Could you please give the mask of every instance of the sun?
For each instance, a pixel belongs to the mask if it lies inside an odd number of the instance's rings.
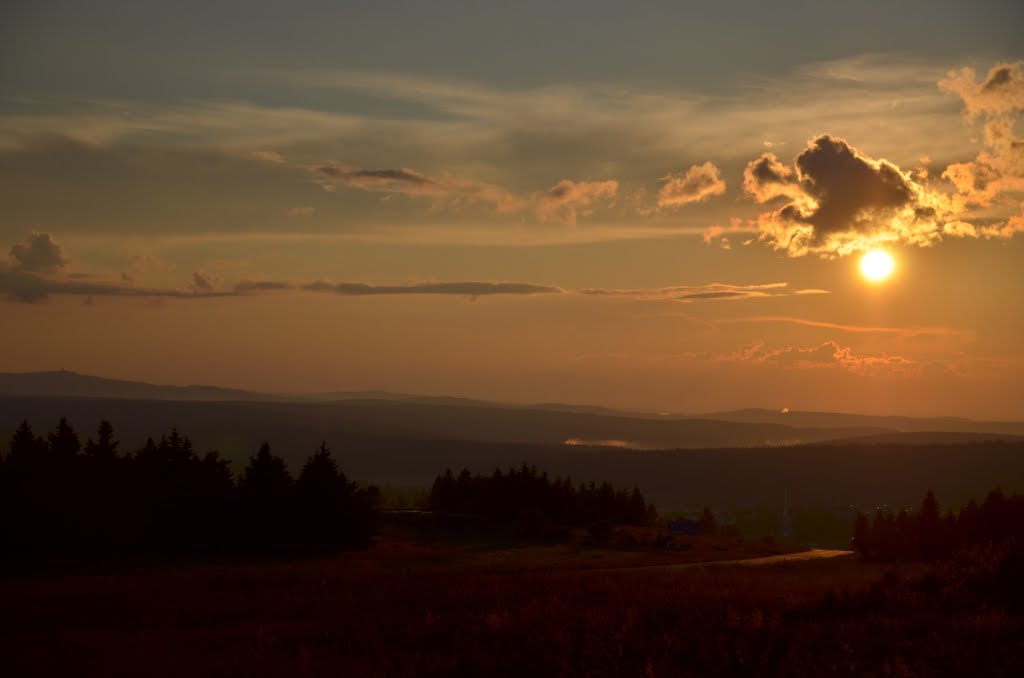
[[[866,253],[862,258],[860,262],[860,269],[863,276],[868,280],[872,282],[881,282],[887,279],[892,274],[895,265],[892,257],[886,252],[882,250],[873,250]]]

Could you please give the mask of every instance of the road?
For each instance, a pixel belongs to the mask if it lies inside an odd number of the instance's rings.
[[[603,573],[616,572],[632,572],[652,570],[665,571],[674,571],[713,566],[754,566],[824,559],[852,555],[854,551],[842,550],[813,549],[801,552],[751,558],[657,565],[649,565],[633,567],[619,567],[586,571]]]

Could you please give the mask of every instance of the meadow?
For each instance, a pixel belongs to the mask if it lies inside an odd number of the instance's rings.
[[[516,548],[450,543],[417,543],[383,538],[371,549],[320,559],[251,563],[198,564],[107,573],[11,579],[0,582],[0,635],[7,675],[148,676],[197,675],[250,676],[290,675],[407,676],[436,675],[555,676],[818,675],[1017,675],[1024,666],[1024,621],[1019,582],[1021,555],[1019,545],[934,564],[886,564],[865,562],[854,556],[763,566],[710,565],[680,570],[594,568],[587,560],[615,564],[614,549],[578,549],[568,558],[565,546]]]

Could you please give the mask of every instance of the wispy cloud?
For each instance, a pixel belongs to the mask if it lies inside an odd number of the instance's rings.
[[[742,363],[770,365],[785,369],[840,369],[850,372],[864,375],[885,374],[903,376],[913,376],[921,373],[921,365],[903,356],[883,353],[871,355],[857,354],[848,346],[842,346],[834,340],[828,340],[816,345],[807,346],[791,345],[771,349],[761,340],[732,353],[714,356],[716,362]]]
[[[333,192],[340,186],[347,188],[431,200],[436,207],[461,207],[467,205],[486,205],[499,214],[520,214],[530,210],[540,222],[553,221],[576,225],[579,216],[590,216],[600,204],[612,205],[620,187],[616,180],[582,181],[563,179],[548,189],[527,194],[518,194],[497,184],[445,174],[432,176],[411,168],[392,168],[370,169],[352,167],[334,162],[312,166],[290,162],[277,153],[268,162],[291,166],[302,171],[311,173],[316,183],[329,192]],[[268,160],[261,155],[252,154],[255,159]]]
[[[675,286],[647,289],[582,289],[577,292],[582,295],[627,298],[645,300],[655,300],[689,302],[696,301],[744,299],[784,296],[806,293],[806,290],[793,290],[786,281],[760,284],[740,285],[721,283],[714,283],[698,286]],[[814,293],[828,293],[823,290],[814,290]]]
[[[31,302],[45,300],[50,294],[69,295],[187,298],[218,298],[283,292],[300,293],[330,293],[343,296],[430,295],[450,295],[470,297],[501,295],[573,295],[654,301],[687,302],[760,298],[812,293],[828,293],[823,290],[793,289],[785,282],[738,285],[718,282],[704,285],[682,285],[654,288],[616,289],[593,288],[571,289],[545,284],[514,281],[429,281],[384,285],[352,281],[265,279],[245,279],[230,285],[223,285],[219,276],[200,269],[194,271],[182,289],[138,286],[132,276],[122,273],[116,282],[95,274],[66,272],[63,267],[32,270],[23,267],[16,262],[0,267],[0,292],[13,300]],[[65,262],[60,245],[48,234],[33,234],[34,240],[45,244],[50,263],[57,261]],[[136,259],[149,262],[149,258]]]
[[[691,166],[684,174],[674,175],[668,175],[663,178],[664,183],[659,191],[657,204],[660,209],[678,208],[691,203],[700,202],[725,193],[727,184],[720,177],[718,168],[709,161],[703,164]]]
[[[344,296],[416,295],[452,295],[472,297],[498,295],[562,294],[565,290],[551,286],[512,282],[431,282],[400,285],[373,285],[364,283],[315,281],[301,286],[301,291],[328,292]]]
[[[869,334],[892,335],[903,337],[936,336],[959,336],[970,337],[974,335],[973,331],[939,326],[909,327],[896,327],[872,326],[838,323],[797,317],[783,316],[748,316],[739,318],[719,319],[714,322],[722,324],[748,323],[757,324],[793,324],[811,327],[829,329],[859,334]]]

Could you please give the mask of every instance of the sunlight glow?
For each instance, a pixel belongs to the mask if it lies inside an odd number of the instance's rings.
[[[871,282],[880,282],[885,280],[892,274],[894,267],[894,262],[891,256],[887,252],[880,250],[872,250],[864,255],[860,262],[860,269],[863,276]]]

